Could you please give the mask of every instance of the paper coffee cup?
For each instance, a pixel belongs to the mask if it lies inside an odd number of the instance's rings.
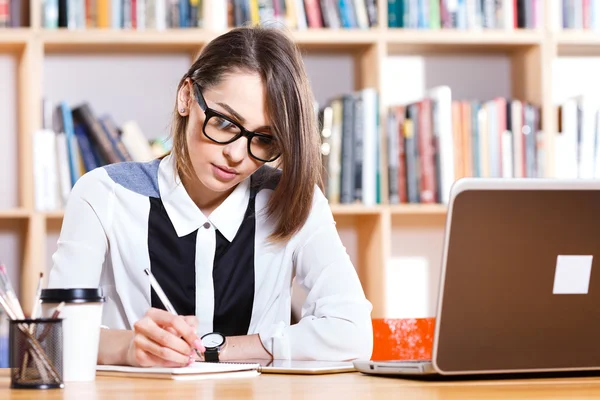
[[[63,380],[66,382],[91,381],[95,380],[101,322],[104,299],[101,289],[83,288],[74,288],[70,289],[43,289],[41,295],[42,316],[51,317],[55,309],[61,302],[65,303],[59,316],[63,319]]]

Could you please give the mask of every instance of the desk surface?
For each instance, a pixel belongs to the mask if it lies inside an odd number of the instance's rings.
[[[290,375],[273,375],[263,374],[253,378],[189,381],[177,381],[99,377],[95,382],[67,384],[64,389],[44,390],[13,390],[9,389],[10,381],[5,370],[0,375],[0,399],[79,399],[88,400],[132,398],[157,399],[216,399],[247,398],[258,399],[267,398],[286,399],[321,398],[330,400],[341,399],[385,399],[394,398],[428,400],[467,399],[500,399],[516,397],[530,399],[588,399],[600,397],[600,378],[574,378],[452,382],[426,382],[366,376],[359,373],[352,373],[312,376]]]

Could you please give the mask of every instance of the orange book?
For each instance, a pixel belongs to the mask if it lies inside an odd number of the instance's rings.
[[[435,323],[435,318],[380,319],[376,318],[372,320],[374,339],[374,346],[371,359],[375,361],[394,360],[430,360],[432,356],[433,343]]]
[[[96,0],[97,12],[97,28],[109,28],[111,23],[110,14],[111,16],[111,10],[110,6],[111,2],[110,0]]]

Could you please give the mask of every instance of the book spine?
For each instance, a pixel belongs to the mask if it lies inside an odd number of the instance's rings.
[[[5,28],[3,27],[8,27],[10,23],[10,5],[9,0],[0,0],[0,27]]]
[[[388,159],[388,165],[389,191],[388,195],[390,204],[399,204],[399,199],[398,179],[399,177],[399,158],[398,151],[399,153],[398,138],[398,123],[396,114],[390,108],[387,119],[387,137]]]
[[[395,109],[397,125],[398,127],[397,132],[398,154],[398,191],[399,203],[408,203],[407,194],[407,180],[406,157],[406,148],[405,137],[406,121],[405,117],[406,111],[404,106],[399,106]]]
[[[436,198],[436,191],[434,159],[433,136],[432,134],[431,123],[432,118],[431,113],[431,100],[426,98],[419,102],[418,136],[418,146],[420,158],[420,197],[422,203],[434,203]]]
[[[364,152],[363,148],[364,134],[364,115],[363,106],[364,108],[362,97],[360,93],[358,93],[355,98],[354,105],[354,166],[353,170],[354,172],[354,202],[361,202],[363,194],[362,188],[363,160]]]
[[[419,171],[418,164],[417,131],[416,127],[418,119],[418,105],[415,103],[408,105],[404,132],[405,136],[406,160],[407,192],[407,199],[409,203],[420,203],[419,188]]]
[[[73,117],[77,122],[82,124],[85,128],[93,142],[95,142],[99,149],[103,158],[109,163],[115,163],[121,161],[121,160],[113,150],[111,142],[98,121],[94,116],[89,104],[85,103],[73,109]]]
[[[341,144],[343,111],[342,110],[342,104],[340,99],[334,99],[331,103],[333,114],[333,120],[330,144],[331,142],[329,160],[329,177],[328,196],[330,203],[335,204],[340,203],[340,190],[341,168]]]

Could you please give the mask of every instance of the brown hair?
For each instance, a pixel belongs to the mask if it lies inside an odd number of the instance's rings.
[[[309,215],[316,185],[322,189],[322,166],[320,158],[318,133],[312,93],[300,52],[292,40],[279,29],[255,26],[235,28],[208,43],[178,85],[178,92],[188,77],[205,89],[218,84],[225,75],[239,70],[260,74],[266,89],[266,108],[281,150],[281,156],[277,162],[282,171],[279,182],[267,205],[267,216],[275,218],[276,224],[270,239],[276,242],[287,240],[302,227]],[[188,176],[195,176],[189,156],[186,139],[187,118],[178,114],[176,101],[173,116],[173,153],[178,174]]]

